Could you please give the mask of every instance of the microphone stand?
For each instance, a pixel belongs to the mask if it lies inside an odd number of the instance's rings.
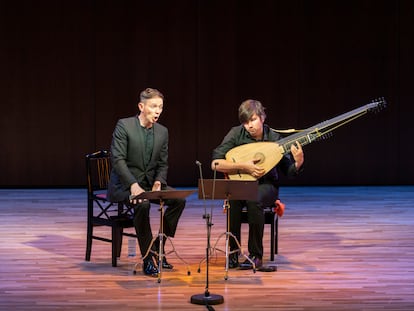
[[[224,300],[223,296],[209,293],[209,288],[209,254],[211,246],[210,245],[211,230],[212,224],[212,207],[209,215],[206,210],[205,199],[204,182],[201,168],[201,164],[199,161],[195,161],[199,168],[200,179],[203,198],[204,204],[204,213],[203,218],[206,219],[207,238],[206,257],[206,284],[204,293],[191,296],[191,303],[201,305],[205,305],[208,310],[215,310],[209,305],[223,304]],[[214,181],[216,178],[216,166],[219,163],[214,163]],[[215,185],[213,182],[212,200],[214,200]]]

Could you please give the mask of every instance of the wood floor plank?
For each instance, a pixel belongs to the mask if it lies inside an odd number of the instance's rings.
[[[273,262],[269,262],[269,229],[266,225],[264,243],[266,264],[278,266],[276,272],[257,272],[241,270],[230,270],[225,281],[224,254],[219,251],[213,253],[209,267],[209,292],[224,297],[224,303],[213,306],[216,310],[413,310],[414,306],[414,186],[399,187],[286,187],[282,189],[282,198],[287,206],[284,217],[279,220],[279,253]],[[225,216],[222,212],[222,202],[197,200],[196,194],[189,197],[175,237],[172,241],[178,255],[188,263],[192,275],[187,275],[186,265],[172,253],[168,254],[168,259],[175,267],[173,271],[164,271],[161,282],[143,275],[139,267],[136,275],[131,271],[140,258],[127,258],[127,242],[125,237],[119,267],[111,267],[110,244],[98,241],[93,242],[91,262],[84,262],[86,227],[86,189],[0,189],[0,310],[141,310],[206,310],[205,306],[190,303],[191,296],[205,293],[207,281],[205,259],[207,243],[204,212],[212,213],[213,219],[211,243],[224,250],[224,237],[216,241],[225,231]],[[151,210],[152,232],[157,233],[159,216],[155,205]],[[242,249],[247,249],[247,225],[242,226]],[[171,253],[173,246],[167,242],[166,251]],[[98,228],[109,235],[107,228]]]

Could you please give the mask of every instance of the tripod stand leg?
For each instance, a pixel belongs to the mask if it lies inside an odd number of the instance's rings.
[[[225,252],[226,256],[225,275],[224,279],[226,280],[228,279],[229,259],[230,254],[237,253],[235,252],[240,252],[248,261],[252,263],[253,270],[254,274],[256,272],[256,268],[254,263],[244,252],[238,240],[234,234],[230,232],[230,206],[229,201],[230,200],[226,199],[223,206],[226,213],[227,214],[226,219],[227,223],[226,224],[227,228],[226,237],[226,247]],[[230,247],[229,238],[233,238],[236,243],[238,248],[234,250],[229,251]]]
[[[229,259],[230,255],[236,253],[240,253],[252,264],[254,273],[256,272],[256,268],[255,264],[245,253],[235,235],[230,232],[223,232],[217,239],[214,245],[214,247],[212,247],[212,251],[219,251],[224,253],[225,255],[225,275],[223,279],[228,280],[229,263]],[[217,245],[220,240],[224,235],[226,237],[225,244],[225,249],[224,251],[221,249],[217,247]],[[234,250],[230,250],[230,245],[229,241],[230,237],[234,239],[236,243],[238,248]],[[201,271],[200,267],[202,262],[206,259],[204,257],[201,262],[200,260],[198,271],[199,272]]]
[[[166,239],[170,244],[172,248],[172,250],[165,254],[164,257],[168,254],[174,253],[178,259],[186,265],[187,273],[187,275],[191,275],[191,272],[189,268],[189,264],[180,256],[176,250],[172,241],[170,237],[169,237],[164,234],[164,236]]]
[[[208,249],[208,256],[210,256],[216,251],[220,251],[224,253],[226,252],[216,247],[221,238],[227,233],[222,233],[217,239],[213,247],[210,247],[209,251]],[[201,264],[205,261],[207,260],[207,255],[201,260],[200,260],[198,268],[198,272],[202,271],[201,270]]]
[[[252,264],[254,274],[256,272],[256,268],[255,264],[245,253],[241,246],[241,245],[237,239],[233,234],[229,232],[228,234],[234,239],[238,247],[239,248],[230,252],[233,253],[236,251],[240,251],[241,255]]]
[[[157,239],[157,237],[154,237],[151,242],[145,254],[141,259],[143,259],[145,258],[151,253],[157,256],[158,256],[158,253],[156,251],[152,250],[152,247],[155,242]],[[137,268],[139,264],[140,263],[135,263],[133,271],[133,274],[136,274],[137,272]]]
[[[169,254],[174,253],[178,259],[182,261],[186,266],[187,271],[187,275],[191,275],[191,270],[190,272],[189,264],[180,256],[176,250],[171,238],[166,235],[162,233],[160,233],[155,237],[153,238],[143,258],[145,258],[151,253],[158,257],[158,263],[157,261],[158,269],[158,273],[157,275],[159,284],[161,282],[163,265],[163,259]],[[165,251],[164,243],[164,239],[169,242],[172,248],[172,250],[167,253]],[[159,251],[157,252],[152,249],[152,247],[157,241],[159,244]],[[133,273],[136,274],[138,263],[136,263],[134,267]]]
[[[229,255],[230,257],[229,248],[230,248],[229,243],[229,234],[226,231],[225,253],[225,274],[224,279],[226,280],[228,279],[229,261]]]
[[[158,271],[157,275],[159,284],[161,282],[162,270],[162,261],[164,256],[163,251],[163,241],[162,236],[163,238],[164,234],[159,234],[159,235],[153,238],[145,254],[142,258],[142,259],[147,258],[147,256],[151,253],[158,257]],[[159,252],[152,250],[152,247],[157,240],[159,240]],[[138,265],[140,264],[136,263],[135,263],[133,271],[133,274],[136,274]]]
[[[158,235],[159,245],[158,264],[158,283],[162,282],[161,281],[163,264],[162,266],[162,264],[164,256],[164,246],[163,239],[164,235],[161,231]]]
[[[241,245],[237,239],[231,232],[227,232],[226,234],[228,238],[232,238],[234,239],[236,243],[238,248],[234,250],[228,252],[229,255],[237,252],[241,252],[239,253],[244,257],[252,264],[254,274],[256,272],[256,268],[255,264],[245,253]],[[226,247],[229,244],[226,240]],[[228,251],[227,247],[226,249],[226,251]],[[228,257],[226,260],[228,261]],[[227,280],[226,277],[225,279]]]

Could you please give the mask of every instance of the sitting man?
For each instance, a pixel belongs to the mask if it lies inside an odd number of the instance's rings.
[[[164,95],[156,89],[147,88],[140,93],[140,99],[137,106],[140,111],[137,115],[119,120],[114,130],[111,147],[112,167],[110,182],[108,188],[108,199],[112,202],[123,202],[134,207],[134,224],[143,261],[143,271],[145,275],[158,276],[158,269],[155,263],[159,261],[154,256],[154,252],[150,252],[144,259],[153,238],[150,222],[150,202],[146,200],[131,200],[130,198],[138,195],[146,191],[155,191],[171,189],[167,184],[168,158],[168,132],[167,128],[157,123],[163,108]],[[163,201],[167,207],[164,216],[164,234],[169,237],[174,237],[179,219],[184,209],[186,201],[181,199],[173,199]],[[173,269],[172,265],[163,256],[162,268]],[[153,250],[158,254],[159,240],[153,244]],[[162,241],[165,245],[165,237]]]
[[[232,161],[226,160],[226,156],[227,152],[235,147],[245,144],[266,141],[271,141],[275,142],[281,139],[280,134],[273,130],[264,123],[266,116],[264,108],[260,102],[256,100],[246,100],[239,106],[239,120],[241,124],[230,129],[219,146],[213,152],[211,168],[226,174],[249,174],[258,180],[258,199],[254,201],[234,200],[229,200],[230,208],[229,207],[230,226],[229,231],[240,241],[241,222],[242,210],[245,205],[247,208],[247,214],[249,226],[248,247],[249,257],[257,269],[262,266],[263,249],[264,217],[264,207],[273,205],[278,198],[279,193],[278,176],[278,170],[290,177],[296,176],[300,171],[304,162],[304,155],[301,146],[298,142],[292,144],[290,150],[293,157],[289,154],[285,155],[275,167],[265,174],[265,170],[257,164],[257,159],[252,159],[248,161],[239,163]],[[229,261],[229,267],[234,268],[239,267],[238,257],[238,253],[236,252],[231,254]],[[239,265],[241,269],[251,269],[254,265],[248,260]],[[234,239],[230,239],[230,251],[236,250],[239,247]]]

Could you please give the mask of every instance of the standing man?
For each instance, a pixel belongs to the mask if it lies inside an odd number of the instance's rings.
[[[148,88],[140,93],[140,99],[138,105],[139,113],[135,116],[118,120],[113,134],[111,147],[112,167],[110,182],[108,188],[108,199],[113,202],[123,202],[134,206],[134,224],[142,257],[144,257],[150,245],[153,238],[150,222],[150,202],[146,200],[130,200],[130,196],[136,196],[146,191],[155,191],[173,189],[167,185],[168,159],[168,129],[157,122],[163,110],[164,96],[159,90]],[[167,207],[164,216],[164,234],[169,237],[174,237],[179,219],[185,206],[185,200],[180,199],[164,200]],[[145,275],[155,276],[159,273],[156,264],[157,260],[150,251],[147,257],[143,258],[143,271]],[[162,264],[164,269],[173,269],[164,256]],[[159,242],[153,243],[153,249],[158,252]],[[166,239],[162,242],[165,244]]]
[[[285,155],[276,166],[266,174],[263,168],[256,164],[255,158],[245,162],[236,163],[226,160],[225,157],[226,153],[233,148],[244,144],[265,141],[277,141],[281,138],[279,134],[272,130],[268,125],[264,124],[266,116],[264,109],[260,101],[250,99],[245,101],[240,105],[238,114],[241,125],[231,128],[221,143],[213,152],[211,168],[226,174],[235,174],[242,173],[249,174],[258,180],[258,201],[229,200],[230,207],[228,211],[230,214],[230,230],[240,242],[241,220],[242,207],[247,206],[249,228],[248,245],[249,257],[255,264],[256,268],[262,267],[263,249],[264,215],[264,207],[268,206],[272,206],[279,197],[278,170],[289,177],[294,177],[301,171],[304,160],[303,150],[298,142],[292,145],[290,150],[292,155]],[[250,269],[254,267],[248,259],[239,266],[238,257],[238,252],[231,254],[229,260],[229,268]],[[230,251],[238,249],[237,242],[230,238]]]

